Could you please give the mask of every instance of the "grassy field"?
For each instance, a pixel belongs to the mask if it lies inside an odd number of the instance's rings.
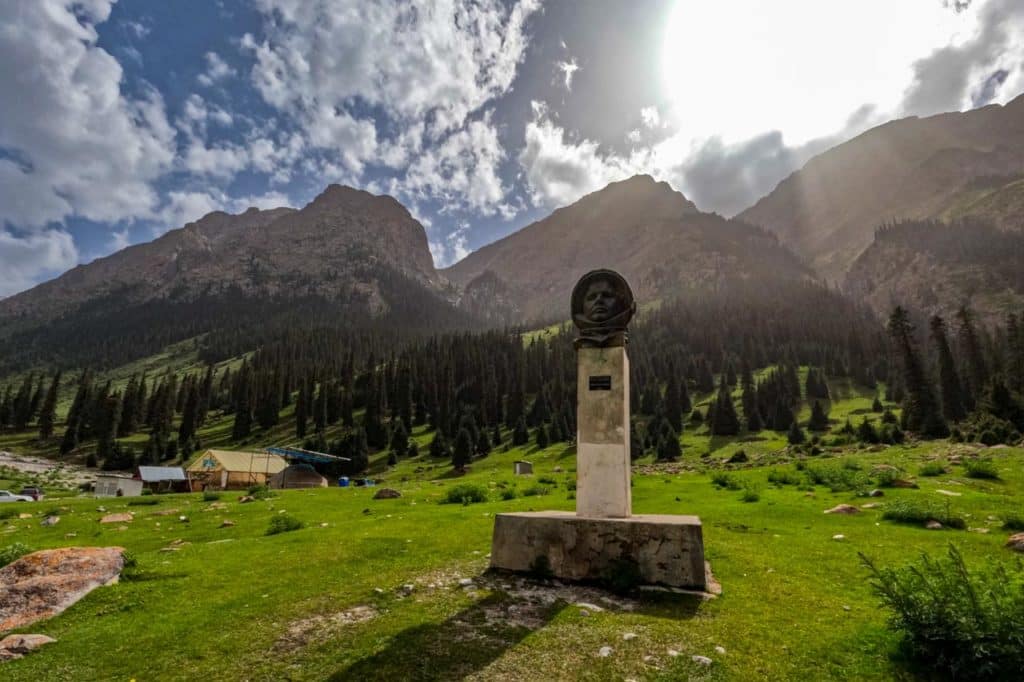
[[[55,637],[59,642],[3,667],[5,680],[84,679],[120,680],[445,679],[466,677],[488,679],[891,679],[904,674],[891,657],[895,642],[857,556],[862,551],[882,565],[904,564],[922,552],[940,554],[953,542],[970,561],[993,557],[1010,561],[1001,519],[1024,508],[1024,452],[1013,447],[988,450],[1002,477],[994,482],[967,478],[960,465],[937,477],[916,477],[924,461],[973,449],[943,442],[847,452],[792,461],[779,438],[740,443],[689,431],[684,436],[684,466],[666,468],[643,459],[634,476],[634,510],[639,513],[687,513],[703,518],[707,557],[724,588],[721,597],[707,602],[678,595],[617,596],[594,590],[546,587],[485,573],[494,514],[512,510],[573,509],[575,450],[559,443],[540,452],[534,447],[492,453],[458,478],[447,464],[422,456],[386,470],[380,457],[373,462],[386,484],[403,492],[399,500],[371,500],[374,488],[283,492],[269,500],[239,505],[237,491],[207,503],[198,495],[159,496],[155,506],[129,506],[130,499],[62,499],[26,505],[33,518],[0,520],[0,548],[17,541],[36,549],[80,545],[125,546],[138,563],[118,585],[97,590],[60,616],[27,629]],[[888,464],[919,483],[920,489],[887,489],[880,500],[809,484],[811,472],[841,474],[870,483],[872,465]],[[884,508],[900,499],[928,503],[964,517],[968,530],[934,530],[882,520]],[[465,506],[438,503],[451,486],[469,482],[489,489],[489,501]],[[868,409],[869,397],[851,394],[833,404],[833,417]],[[272,517],[288,513],[304,523],[301,530],[265,536]],[[100,504],[110,511],[135,511],[135,521],[122,527],[98,524]],[[884,505],[853,516],[824,515],[836,503]],[[534,477],[512,477],[512,462],[523,457],[535,462]],[[741,466],[720,463],[739,446],[754,460]],[[55,527],[40,527],[41,517],[55,511],[62,519]],[[710,668],[693,663],[693,654],[713,659]],[[512,488],[519,496],[503,501],[500,491]],[[460,586],[461,578],[473,578],[475,587]]]

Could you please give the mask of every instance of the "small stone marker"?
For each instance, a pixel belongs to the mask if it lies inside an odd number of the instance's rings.
[[[100,519],[100,523],[106,524],[111,523],[125,523],[133,521],[133,516],[129,513],[114,513],[106,515]]]

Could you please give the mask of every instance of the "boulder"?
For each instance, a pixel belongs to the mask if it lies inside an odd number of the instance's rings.
[[[939,522],[935,520],[930,520],[925,523],[925,528],[931,530],[940,530],[945,527]]]
[[[245,496],[241,496],[238,500],[239,503],[246,503],[254,501],[255,497],[248,495],[243,495]]]
[[[402,494],[398,491],[390,488],[381,488],[374,494],[373,499],[393,499],[400,498]]]
[[[1005,545],[1007,547],[1015,551],[1024,553],[1024,533],[1018,533],[1009,537]]]
[[[841,504],[823,512],[826,514],[836,514],[851,515],[860,513],[860,511],[857,507],[847,504]]]
[[[909,481],[902,479],[896,479],[891,482],[890,486],[894,488],[912,489],[916,489],[919,487],[915,482]]]
[[[68,547],[31,553],[0,569],[0,631],[20,628],[60,613],[97,587],[116,582],[124,565],[123,547]]]
[[[46,644],[53,643],[58,641],[48,636],[39,634],[17,634],[15,635],[10,635],[0,640],[0,662],[7,660],[11,660],[18,659],[38,648]]]
[[[233,527],[236,525],[234,521],[228,519],[224,519],[226,520],[223,520],[219,527],[222,528]]]
[[[870,491],[869,490],[868,497],[880,497],[884,496],[884,492],[880,489],[874,489]]]
[[[728,463],[745,463],[749,461],[749,458],[746,453],[742,450],[738,450],[733,454],[725,461]]]
[[[115,513],[111,514],[107,514],[100,519],[100,523],[106,524],[111,523],[125,523],[133,521],[133,516],[129,513]]]
[[[56,515],[50,515],[43,519],[40,524],[42,526],[54,526],[59,522],[61,517]]]

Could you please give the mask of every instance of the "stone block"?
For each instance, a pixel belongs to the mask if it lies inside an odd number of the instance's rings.
[[[577,463],[577,513],[582,516],[606,518],[625,518],[631,515],[629,411],[628,358],[624,347],[582,348],[578,350]]]
[[[521,572],[533,571],[540,557],[544,557],[553,576],[572,581],[601,581],[624,560],[634,563],[644,583],[699,590],[705,590],[706,582],[701,520],[697,517],[680,515],[635,515],[628,518],[590,518],[578,516],[571,512],[546,511],[497,514],[495,518],[490,567]]]

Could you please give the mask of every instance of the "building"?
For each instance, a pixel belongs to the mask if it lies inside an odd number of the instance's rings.
[[[276,489],[288,489],[305,488],[328,487],[328,480],[316,471],[309,463],[293,463],[278,473],[272,476],[269,481],[269,487]]]
[[[210,449],[205,451],[188,466],[186,471],[192,482],[192,489],[199,490],[210,488],[217,489],[245,489],[254,485],[267,485],[271,477],[283,471],[287,465],[286,460],[281,456],[264,452],[242,452]]]
[[[514,462],[514,475],[533,475],[533,466],[531,462],[519,460]]]
[[[189,478],[185,471],[180,467],[138,466],[138,477],[143,483],[144,487],[155,492],[187,492],[191,490]]]
[[[144,485],[142,480],[123,475],[111,474],[98,474],[95,484],[94,492],[97,497],[112,497],[119,496],[132,497],[141,495]]]

